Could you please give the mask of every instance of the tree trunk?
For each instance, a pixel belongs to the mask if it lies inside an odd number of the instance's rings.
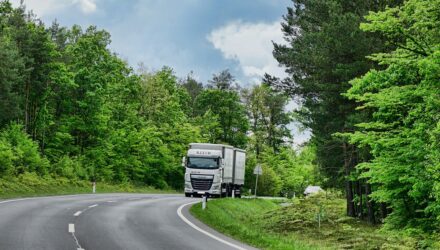
[[[365,188],[366,199],[367,213],[367,218],[369,223],[374,224],[376,223],[375,219],[374,208],[374,203],[369,196],[371,193],[371,185],[368,183],[366,183]]]
[[[387,217],[388,213],[387,207],[385,203],[380,203],[380,207],[382,218],[383,219],[385,219]]]
[[[28,131],[29,127],[29,106],[30,84],[28,83],[26,83],[25,88],[25,128],[26,132],[30,132]]]
[[[350,161],[348,153],[348,147],[347,143],[343,143],[344,160],[344,164],[346,183],[346,189],[347,211],[347,216],[353,217],[357,216],[355,214],[355,205],[353,201],[353,188],[352,181],[349,180],[350,172]]]
[[[346,180],[346,190],[347,208],[347,216],[354,217],[355,217],[355,205],[353,201],[353,195],[352,186],[352,182],[348,180]]]
[[[363,196],[362,191],[362,183],[360,179],[359,181],[357,181],[358,188],[356,189],[358,189],[358,193],[357,194],[359,198],[359,203],[358,214],[359,218],[363,219],[364,218],[363,209],[363,199],[362,194]]]
[[[258,126],[258,120],[257,116],[259,116],[255,113],[253,113],[254,120],[253,123],[253,129],[255,134],[256,142],[256,158],[259,159],[260,151],[260,147],[258,131],[257,132]]]
[[[359,188],[359,183],[356,179],[356,181],[352,181],[353,191],[354,200],[356,200],[356,202],[354,202],[355,214],[356,217],[360,216],[359,215],[359,209],[360,211],[359,204],[359,199],[358,201],[359,195],[359,191],[358,186]]]
[[[32,112],[32,116],[30,124],[31,124],[32,130],[32,136],[33,140],[37,140],[37,122],[38,110],[36,102],[34,101],[32,106],[33,106]]]

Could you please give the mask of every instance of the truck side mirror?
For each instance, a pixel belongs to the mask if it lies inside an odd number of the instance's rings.
[[[182,167],[185,167],[186,161],[186,157],[182,157],[182,164],[181,162]]]

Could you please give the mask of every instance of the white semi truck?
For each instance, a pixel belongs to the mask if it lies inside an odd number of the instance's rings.
[[[190,143],[186,157],[183,157],[182,164],[185,168],[185,186],[184,190],[187,197],[206,194],[210,196],[223,197],[232,196],[234,192],[235,197],[241,197],[241,188],[244,184],[245,166],[246,154],[245,150],[239,149],[228,145],[200,143]]]

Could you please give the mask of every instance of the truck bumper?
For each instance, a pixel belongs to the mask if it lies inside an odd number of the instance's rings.
[[[187,182],[185,184],[184,192],[188,194],[203,194],[207,193],[211,195],[221,196],[221,185],[220,183],[216,184],[218,183],[212,185],[211,189],[207,190],[203,190],[193,189],[191,185],[191,183]]]
[[[202,194],[208,193],[209,194],[213,194],[220,195],[221,193],[221,191],[219,190],[200,190],[185,188],[185,193]]]

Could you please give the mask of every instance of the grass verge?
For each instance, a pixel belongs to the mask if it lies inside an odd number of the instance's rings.
[[[200,204],[196,204],[190,208],[190,213],[206,224],[219,231],[229,236],[253,246],[264,249],[296,249],[300,250],[307,249],[318,249],[318,247],[303,243],[294,237],[285,237],[280,234],[271,232],[265,229],[265,222],[260,218],[266,214],[277,209],[279,205],[269,200],[255,199],[213,199],[208,202],[208,208],[203,211]]]
[[[62,178],[40,177],[31,173],[26,173],[16,178],[10,178],[6,179],[0,178],[0,199],[6,199],[22,197],[31,197],[57,195],[80,194],[92,193],[92,187],[90,182],[81,180],[73,180],[61,177]],[[131,184],[113,184],[98,182],[96,185],[96,193],[119,193],[123,192],[132,193],[177,193],[173,190],[159,190],[152,187],[144,186],[135,186]]]
[[[206,224],[223,233],[248,244],[263,249],[376,249],[437,249],[438,245],[432,237],[412,237],[399,232],[386,231],[378,226],[373,226],[359,220],[345,216],[345,201],[341,198],[321,196],[309,197],[311,198],[290,200],[285,202],[257,199],[217,199],[208,201],[208,208],[203,211],[200,204],[195,205],[189,210],[192,214]],[[320,223],[317,222],[319,213]]]

